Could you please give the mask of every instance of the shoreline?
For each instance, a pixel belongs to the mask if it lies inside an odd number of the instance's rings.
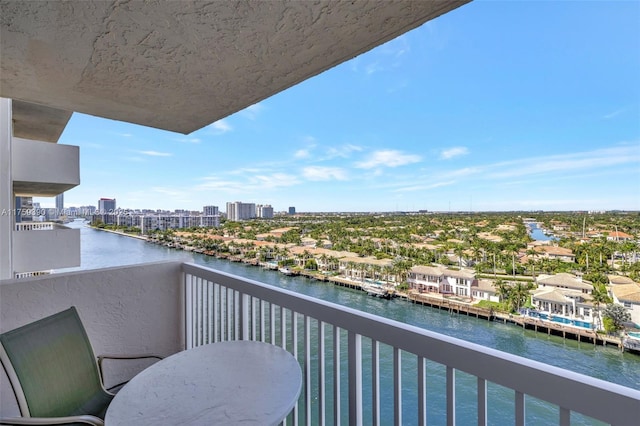
[[[412,303],[442,310],[448,310],[453,313],[490,321],[496,321],[520,327],[524,330],[530,330],[540,334],[554,335],[566,339],[603,346],[616,346],[623,352],[640,355],[640,351],[624,347],[622,339],[589,330],[557,324],[552,322],[494,311],[493,309],[481,308],[469,303],[461,303],[454,299],[448,298],[443,295],[431,301],[427,301],[410,292],[404,293],[393,291],[393,297],[400,297]],[[330,282],[334,285],[365,291],[360,283],[343,278],[330,276],[319,272],[315,273],[304,271],[297,271],[290,275],[300,276],[322,282]],[[252,266],[263,267],[257,260],[246,260],[239,258],[230,259],[229,256],[218,256],[198,250],[186,250],[224,260],[244,263]],[[104,231],[123,236],[130,237],[154,244],[159,244],[150,240],[146,236],[128,234],[123,232],[94,227],[85,225],[93,229]],[[169,248],[180,250],[185,250],[182,246],[161,244]],[[281,273],[276,268],[274,272]]]
[[[98,228],[87,224],[86,226],[92,229],[101,231],[108,232],[119,235],[133,238],[141,240],[147,242],[149,242],[148,238],[144,236],[138,235],[134,235],[130,234],[120,231],[111,230],[102,228]]]

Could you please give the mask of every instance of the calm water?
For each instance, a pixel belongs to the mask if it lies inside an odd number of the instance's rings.
[[[463,316],[451,315],[447,312],[412,304],[400,299],[384,300],[367,296],[364,292],[344,288],[299,277],[284,276],[276,272],[201,255],[162,247],[132,238],[87,228],[79,221],[70,225],[81,228],[82,264],[78,269],[89,269],[165,260],[179,260],[191,262],[350,307],[500,350],[640,390],[640,356],[624,353],[614,348],[597,346],[526,330],[513,326]],[[512,408],[507,401],[502,408],[502,390],[489,386],[489,395],[495,395],[496,402],[491,402],[489,414],[490,424],[513,424]],[[551,412],[535,402],[527,404],[528,424],[543,424],[551,417],[557,423],[557,412]],[[466,418],[471,415],[475,416],[473,397],[469,397],[469,407],[459,404],[458,424],[475,423],[475,418]],[[458,395],[462,401],[466,389],[473,393],[475,381],[461,374],[457,379],[461,386]],[[429,424],[442,424],[445,418],[435,408],[430,411]],[[428,384],[443,381],[444,370],[436,368],[428,378]],[[428,401],[436,406],[444,396],[440,393],[428,396]],[[578,419],[571,424],[594,424],[584,419]],[[391,362],[391,353],[388,357],[383,353],[383,362]],[[383,416],[392,415],[389,410],[383,409]],[[407,414],[416,408],[407,405]],[[403,424],[412,424],[409,419]],[[512,396],[504,396],[508,401]]]
[[[555,238],[547,235],[539,228],[538,227],[536,223],[531,223],[529,226],[531,231],[530,234],[533,239],[540,241],[547,241],[554,240]]]

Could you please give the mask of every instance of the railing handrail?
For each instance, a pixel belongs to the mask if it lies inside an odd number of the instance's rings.
[[[623,424],[632,416],[640,417],[640,391],[515,355],[507,353],[396,321],[258,282],[186,262],[183,266],[183,272],[227,287],[244,294],[268,301],[327,323],[453,368],[522,393],[612,424]]]

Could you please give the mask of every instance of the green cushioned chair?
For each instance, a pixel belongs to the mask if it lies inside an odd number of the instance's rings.
[[[15,393],[22,417],[9,419],[0,419],[0,425],[20,425],[27,424],[50,425],[58,424],[73,425],[102,425],[106,410],[114,395],[104,388],[102,380],[102,360],[106,358],[124,359],[161,358],[155,355],[117,356],[107,356],[95,357],[89,340],[75,307],[63,311],[0,335],[0,359]]]

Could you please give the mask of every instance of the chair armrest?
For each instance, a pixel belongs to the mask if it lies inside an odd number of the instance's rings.
[[[130,355],[112,354],[103,354],[98,356],[97,356],[99,372],[102,381],[104,382],[104,376],[103,369],[102,365],[104,360],[108,359],[117,360],[126,360],[149,359],[154,359],[161,360],[164,358],[158,355],[152,354],[134,354]],[[105,390],[110,392],[114,389],[118,388],[127,383],[126,381],[113,386]]]
[[[135,354],[131,355],[113,354],[104,354],[97,356],[99,363],[104,359],[137,359],[154,358],[160,360],[164,357],[154,354]]]
[[[97,417],[89,415],[81,415],[79,416],[53,417],[27,417],[5,418],[0,419],[0,425],[58,425],[83,424],[97,426],[104,426],[104,421]]]

